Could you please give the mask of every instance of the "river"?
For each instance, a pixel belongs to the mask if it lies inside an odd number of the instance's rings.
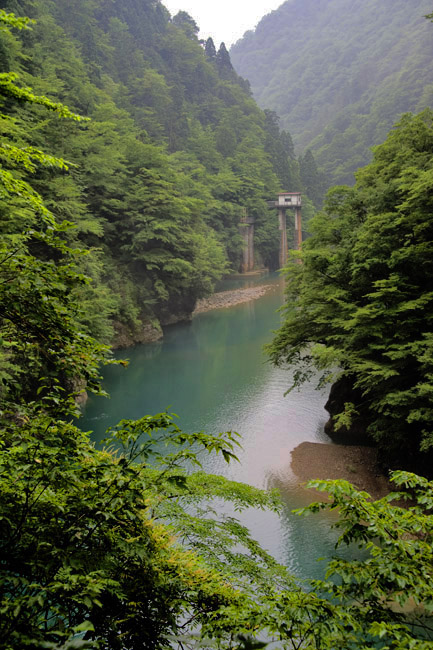
[[[274,368],[263,353],[263,347],[272,337],[272,331],[278,327],[280,316],[277,311],[283,300],[283,288],[281,280],[276,275],[265,278],[247,278],[240,280],[244,287],[258,283],[272,283],[273,288],[260,299],[228,308],[215,310],[196,315],[191,322],[174,325],[167,329],[163,341],[134,347],[116,355],[130,360],[128,369],[111,365],[104,370],[104,386],[110,395],[110,399],[90,397],[79,425],[85,430],[91,430],[94,441],[102,440],[106,428],[125,418],[136,418],[168,409],[179,416],[177,423],[185,431],[204,430],[210,434],[233,429],[242,435],[242,449],[238,455],[241,462],[228,465],[218,456],[210,459],[204,464],[207,471],[263,488],[278,487],[284,502],[283,516],[251,510],[236,516],[250,528],[254,537],[280,561],[288,566],[295,575],[302,579],[323,577],[327,560],[335,553],[336,532],[331,529],[332,517],[328,512],[304,518],[292,514],[293,509],[306,505],[315,497],[302,488],[291,469],[291,451],[301,442],[330,442],[323,429],[328,415],[323,407],[327,397],[326,393],[316,390],[316,382],[305,384],[301,390],[284,395],[290,383],[290,374],[287,370]],[[234,288],[236,283],[228,281],[223,288]]]

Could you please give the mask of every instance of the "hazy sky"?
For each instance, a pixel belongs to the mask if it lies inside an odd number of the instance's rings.
[[[192,16],[200,28],[200,38],[211,36],[217,48],[222,40],[228,48],[248,30],[254,28],[263,16],[280,6],[284,0],[161,0],[173,16],[180,10],[186,11]]]

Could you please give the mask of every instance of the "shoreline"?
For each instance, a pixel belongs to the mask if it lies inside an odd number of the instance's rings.
[[[145,322],[140,330],[132,333],[125,324],[118,322],[114,322],[115,335],[111,344],[112,351],[123,350],[141,344],[153,343],[163,339],[163,331],[164,327],[181,322],[189,322],[196,315],[216,309],[227,308],[258,299],[276,287],[275,283],[271,284],[261,284],[257,286],[220,291],[198,301],[194,310],[186,316],[184,315],[173,316],[173,322],[165,322],[162,326],[157,322]],[[263,271],[254,271],[247,275],[258,276]],[[243,274],[238,277],[243,277],[247,274]]]
[[[373,447],[354,445],[345,445],[321,443],[301,442],[291,453],[291,469],[301,483],[305,483],[312,479],[331,480],[342,479],[350,482],[358,489],[369,493],[374,500],[379,499],[385,496],[393,490],[388,479],[378,467],[377,458],[377,450]]]
[[[217,292],[206,298],[199,299],[192,314],[193,317],[198,314],[216,309],[227,308],[240,304],[258,299],[270,291],[270,290],[275,288],[275,284],[266,284],[253,287],[235,289]]]

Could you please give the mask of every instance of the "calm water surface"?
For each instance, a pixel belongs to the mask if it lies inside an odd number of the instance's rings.
[[[84,429],[93,431],[93,440],[104,438],[105,429],[123,418],[136,418],[168,408],[179,416],[177,422],[184,431],[204,430],[209,433],[231,430],[241,433],[243,449],[238,453],[241,462],[228,465],[218,456],[204,462],[207,471],[263,488],[278,487],[285,503],[283,516],[252,510],[236,516],[248,525],[256,539],[300,578],[322,577],[327,562],[317,560],[335,555],[334,546],[337,535],[330,527],[331,521],[328,513],[301,518],[291,513],[293,509],[307,505],[313,498],[300,485],[290,466],[292,449],[302,442],[331,442],[323,430],[328,415],[323,407],[328,395],[315,389],[315,382],[308,384],[284,397],[290,382],[290,372],[270,366],[263,352],[263,345],[272,339],[272,330],[278,327],[280,317],[277,311],[283,300],[283,285],[275,275],[264,278],[240,280],[244,287],[256,283],[273,283],[273,290],[260,299],[226,309],[219,309],[196,316],[190,324],[178,324],[167,329],[162,342],[137,346],[117,355],[130,360],[129,368],[109,367],[104,372],[104,386],[111,396],[110,400],[90,397],[79,425]],[[237,285],[231,280],[222,288],[232,288]]]

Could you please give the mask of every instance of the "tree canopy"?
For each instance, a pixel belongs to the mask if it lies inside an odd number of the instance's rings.
[[[0,264],[1,333],[3,346],[1,359],[0,520],[0,646],[6,650],[124,650],[213,647],[240,650],[262,648],[272,642],[283,648],[373,647],[427,650],[432,597],[431,567],[433,484],[410,473],[395,473],[396,487],[409,487],[412,504],[406,511],[390,504],[390,497],[374,503],[345,482],[312,484],[331,494],[331,502],[311,505],[308,512],[327,507],[340,509],[341,544],[354,540],[371,551],[371,558],[362,564],[334,561],[329,572],[341,580],[301,586],[251,538],[249,532],[232,517],[215,517],[214,499],[229,500],[237,510],[247,507],[280,509],[279,496],[201,472],[200,454],[217,453],[234,462],[239,438],[233,431],[216,435],[181,432],[167,413],[122,421],[108,433],[104,449],[97,449],[73,423],[80,380],[98,392],[98,365],[107,360],[108,350],[87,334],[81,309],[87,298],[84,289],[92,290],[82,270],[81,258],[91,256],[70,233],[72,224],[55,217],[36,189],[58,169],[67,171],[68,162],[27,144],[27,134],[49,110],[62,119],[56,132],[70,128],[63,118],[80,119],[68,108],[17,84],[13,73],[3,73],[8,99],[15,108],[1,114],[3,131],[19,133],[19,146],[1,145],[0,191],[3,200]],[[28,21],[0,11],[0,28],[26,28]],[[427,142],[432,116],[423,116],[424,133],[417,143]],[[110,134],[100,121],[94,131],[104,138]],[[28,182],[29,168],[35,167],[34,185]],[[106,199],[106,212],[115,207],[109,195]],[[398,610],[394,604],[410,605],[410,612]],[[248,165],[254,165],[246,150],[241,152]],[[149,178],[158,189],[160,178]]]
[[[10,77],[3,77],[1,88],[2,113],[10,119],[2,139],[8,147],[47,148],[57,158],[69,161],[54,176],[40,166],[27,166],[20,175],[37,190],[58,221],[66,220],[76,224],[67,234],[70,246],[91,248],[95,253],[80,260],[82,273],[91,277],[97,293],[83,287],[83,325],[101,341],[122,345],[161,335],[161,324],[189,318],[197,299],[212,292],[217,281],[230,270],[237,271],[242,259],[242,239],[239,234],[239,223],[245,207],[256,217],[257,263],[277,268],[279,238],[276,214],[267,209],[266,201],[282,189],[281,169],[289,167],[289,152],[284,151],[277,161],[271,154],[285,135],[278,129],[267,132],[266,117],[250,96],[248,84],[235,73],[224,43],[217,50],[210,40],[205,52],[197,38],[197,24],[183,10],[172,18],[160,2],[78,0],[72,5],[68,2],[8,0],[3,7],[32,18],[31,29],[0,34],[0,74],[20,74],[15,84],[24,100],[27,86],[34,89],[33,97],[55,97],[92,121],[61,124],[57,115],[43,115],[42,100],[21,105],[20,112],[10,98]],[[17,220],[10,226],[20,230]]]
[[[429,109],[417,116],[405,115],[382,145],[375,147],[373,162],[357,173],[355,188],[336,187],[329,192],[324,210],[310,224],[314,236],[304,243],[300,264],[287,267],[287,297],[284,322],[270,347],[271,358],[277,363],[295,363],[298,367],[295,384],[307,377],[310,362],[325,372],[328,380],[338,380],[346,395],[334,412],[337,426],[348,425],[353,417],[361,416],[372,439],[377,441],[390,462],[419,463],[425,452],[433,447],[431,387],[432,374],[432,228],[431,224],[433,169],[433,112]]]

